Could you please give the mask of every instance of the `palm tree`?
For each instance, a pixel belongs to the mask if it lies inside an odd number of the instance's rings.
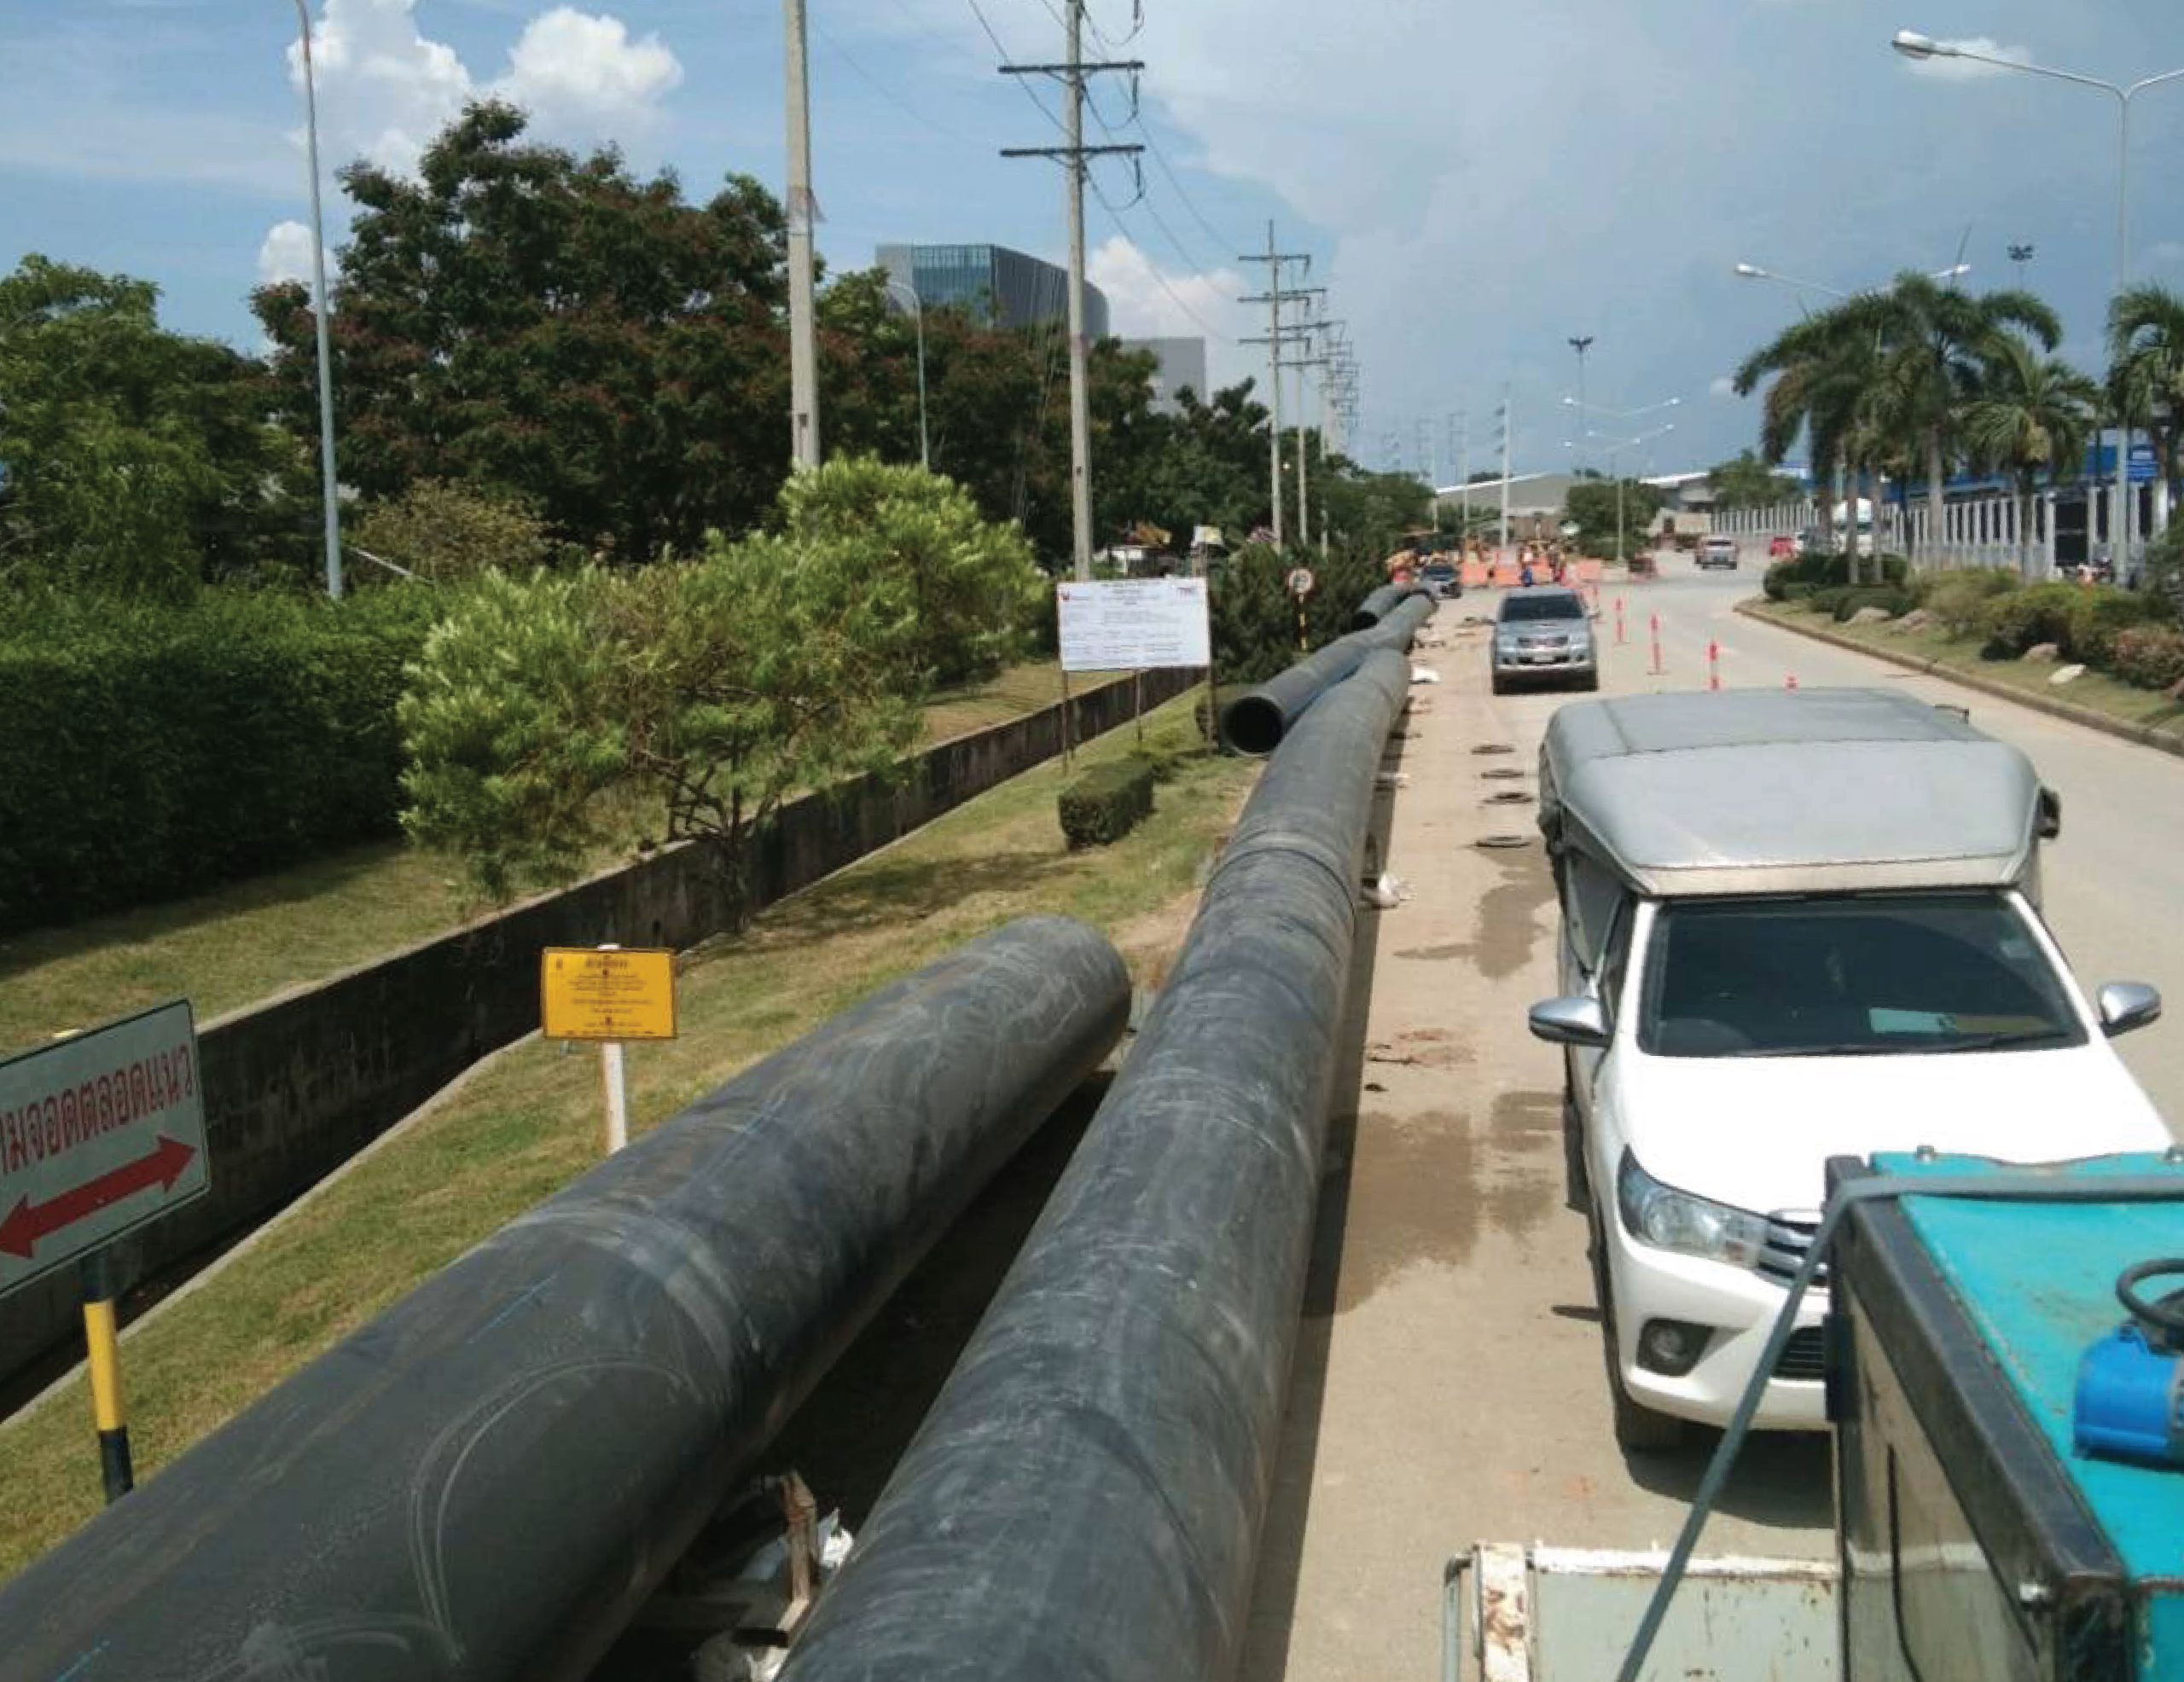
[[[2164,507],[2174,508],[2179,477],[2180,421],[2184,421],[2184,299],[2159,286],[2142,286],[2125,291],[2112,301],[2109,317],[2110,395],[2119,418],[2127,425],[2145,428],[2153,438],[2163,484]]]
[[[2010,474],[2018,499],[2019,574],[2029,580],[2031,575],[2031,502],[2040,475],[2074,470],[2082,461],[2101,393],[2096,382],[2059,357],[2045,355],[2019,334],[2005,330],[1994,333],[1977,346],[1979,392],[1964,405],[1960,420],[1966,452],[1981,467]]]
[[[1748,397],[1769,375],[1774,376],[1762,408],[1761,455],[1770,466],[1780,463],[1801,434],[1808,437],[1815,472],[1826,464],[1847,475],[1862,451],[1861,413],[1875,380],[1874,339],[1870,326],[1852,322],[1847,304],[1808,316],[1750,357],[1734,376],[1736,392]],[[1851,578],[1859,573],[1856,510],[1856,478],[1852,474],[1848,550]],[[1822,490],[1822,526],[1833,535],[1833,493]]]
[[[1966,404],[1978,397],[1983,373],[1982,349],[1995,334],[2015,329],[2030,336],[2043,351],[2052,351],[2061,337],[2060,323],[2048,305],[2031,293],[2008,290],[1974,297],[1918,273],[1906,273],[1887,292],[1860,295],[1830,314],[1842,316],[1846,331],[1856,325],[1881,346],[1875,411],[1889,431],[1924,464],[1931,531],[1942,530],[1947,472],[1962,451],[1961,416]]]

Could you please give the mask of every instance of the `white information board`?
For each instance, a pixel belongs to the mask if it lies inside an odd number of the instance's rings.
[[[1060,660],[1066,673],[1208,666],[1211,662],[1208,595],[1204,579],[1170,578],[1060,583],[1057,588]]]

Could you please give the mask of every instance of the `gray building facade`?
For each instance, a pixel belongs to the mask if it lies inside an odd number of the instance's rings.
[[[1123,350],[1153,353],[1158,362],[1152,382],[1153,411],[1172,415],[1179,411],[1176,393],[1188,388],[1203,403],[1209,398],[1206,341],[1203,338],[1178,337],[1123,339]]]
[[[877,247],[876,261],[896,283],[913,293],[923,308],[957,307],[987,325],[1019,329],[1067,319],[1067,270],[1008,247],[988,244],[953,245],[888,244]],[[1109,308],[1103,293],[1088,281],[1083,290],[1087,337],[1096,341],[1109,335]]]

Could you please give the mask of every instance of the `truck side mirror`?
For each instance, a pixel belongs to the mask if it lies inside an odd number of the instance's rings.
[[[2105,983],[2099,990],[2098,1004],[2103,1031],[2112,1039],[2155,1022],[2162,1014],[2162,1000],[2158,990],[2146,984],[2126,982]]]
[[[1572,996],[1548,1000],[1532,1006],[1527,1023],[1533,1036],[1548,1043],[1596,1049],[1607,1047],[1611,1037],[1604,1007],[1599,1000],[1587,996]]]

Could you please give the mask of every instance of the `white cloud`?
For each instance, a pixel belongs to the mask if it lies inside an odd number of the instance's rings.
[[[1935,79],[1956,80],[1979,79],[2007,73],[2003,66],[1952,56],[1939,56],[1909,60],[1908,66],[1913,73]],[[1976,37],[1954,40],[1946,44],[1989,59],[2000,59],[2013,66],[2032,62],[2030,49],[2022,46],[2004,46],[1991,38]]]
[[[1199,273],[1163,270],[1131,241],[1117,234],[1092,249],[1086,260],[1087,278],[1109,299],[1111,330],[1119,337],[1201,337],[1208,339],[1209,380],[1218,388],[1252,371],[1250,363],[1221,339],[1234,339],[1252,330],[1236,298],[1252,289],[1239,272],[1226,269]]]
[[[1723,374],[1712,380],[1708,389],[1711,396],[1718,399],[1732,398],[1736,395],[1734,380],[1730,377]]]
[[[267,233],[258,253],[257,266],[260,283],[270,285],[294,281],[309,286],[312,280],[312,242],[310,229],[303,223],[286,219],[274,225]],[[329,255],[329,277],[333,264]]]
[[[587,14],[564,4],[531,20],[510,55],[510,72],[496,86],[496,91],[534,113],[543,126],[556,129],[578,125],[601,134],[622,131],[648,121],[659,101],[682,82],[682,67],[656,34],[633,41],[624,23],[612,16]]]
[[[661,100],[682,82],[682,65],[655,34],[635,40],[621,20],[559,5],[531,19],[511,51],[507,72],[481,84],[451,47],[423,36],[415,16],[416,0],[326,0],[313,38],[322,149],[331,168],[359,155],[391,171],[410,173],[433,136],[473,97],[503,97],[531,113],[541,134],[581,142],[624,136],[646,128]],[[290,49],[291,78],[301,88],[302,57],[299,42]]]

